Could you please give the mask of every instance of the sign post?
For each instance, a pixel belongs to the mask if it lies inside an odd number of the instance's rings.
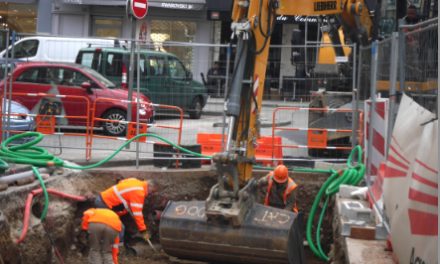
[[[147,15],[148,7],[148,0],[127,0],[127,7],[126,5],[127,15],[131,21],[131,36],[130,59],[129,72],[128,101],[130,102],[132,101],[134,78],[134,69],[135,71],[134,62],[135,51],[136,33],[136,19],[143,19]],[[128,106],[127,117],[127,121],[131,122],[133,118],[132,115],[132,103],[129,103]],[[138,134],[139,128],[137,124],[137,132]],[[137,110],[139,106],[137,103]],[[140,111],[136,111],[137,113]],[[127,130],[128,132],[128,125]]]

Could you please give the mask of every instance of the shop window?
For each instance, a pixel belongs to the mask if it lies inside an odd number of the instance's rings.
[[[0,29],[10,29],[20,33],[35,33],[36,29],[37,7],[35,3],[29,4],[20,4],[4,2],[2,1],[0,4]]]
[[[167,41],[180,42],[193,42],[195,39],[195,35],[197,30],[197,26],[196,22],[186,21],[176,21],[156,20],[152,20],[151,24],[151,28],[150,39],[154,44],[156,49],[159,50],[169,52],[175,54],[183,63],[187,69],[191,69],[193,56],[193,52],[194,52],[192,47],[174,46],[162,46],[163,42]]]
[[[117,37],[115,38],[121,37],[122,33],[122,18],[99,17],[93,17],[92,22],[92,35],[98,37]]]

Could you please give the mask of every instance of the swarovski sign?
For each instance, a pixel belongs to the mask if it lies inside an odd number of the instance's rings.
[[[161,7],[164,8],[181,9],[186,9],[190,10],[194,8],[194,5],[190,4],[174,3],[161,3]]]
[[[169,9],[188,10],[202,10],[204,6],[204,4],[198,3],[192,3],[172,2],[162,2],[153,1],[149,2],[149,6],[156,7]]]

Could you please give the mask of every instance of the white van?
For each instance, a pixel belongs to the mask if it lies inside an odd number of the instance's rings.
[[[114,40],[106,39],[77,38],[59,37],[42,37],[37,36],[33,37],[26,37],[14,43],[14,59],[17,59],[29,61],[45,61],[68,62],[74,63],[79,50],[82,48],[96,46],[108,46],[110,47],[114,45]],[[6,49],[0,52],[0,60],[6,58]],[[11,46],[8,48],[9,52],[9,58],[11,58]]]

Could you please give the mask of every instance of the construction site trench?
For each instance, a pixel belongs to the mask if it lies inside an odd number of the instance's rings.
[[[49,208],[46,219],[42,222],[40,218],[43,210],[44,200],[42,195],[34,197],[30,217],[28,232],[22,243],[16,244],[23,228],[23,220],[26,198],[31,191],[40,188],[39,182],[31,178],[11,183],[0,192],[0,202],[3,206],[0,212],[0,263],[10,264],[29,263],[61,263],[72,264],[87,263],[87,247],[79,241],[82,213],[93,205],[92,198],[80,203],[54,196],[50,196]],[[170,263],[202,263],[176,259],[168,255],[161,250],[158,230],[160,213],[165,207],[168,201],[178,201],[205,200],[211,187],[217,182],[216,172],[208,166],[200,169],[182,170],[163,170],[151,167],[137,170],[131,167],[117,168],[107,168],[85,172],[59,168],[45,175],[46,187],[70,194],[90,197],[111,186],[120,178],[135,177],[141,179],[154,179],[158,186],[160,191],[156,194],[149,197],[144,208],[144,214],[146,222],[152,235],[152,241],[158,252],[154,252],[148,245],[135,241],[132,248],[128,249],[121,247],[120,256],[120,263],[136,264],[141,263],[161,264]],[[304,213],[303,235],[305,232],[307,217],[315,197],[328,175],[308,173],[295,173],[290,175],[299,186],[297,190],[297,201],[299,210]],[[321,240],[323,248],[327,253],[330,249],[332,242],[332,208],[330,207],[326,215],[321,233]],[[322,263],[311,252],[305,245],[307,263]],[[260,177],[268,173],[264,171],[255,171],[254,176]],[[136,229],[134,225],[125,228]]]

